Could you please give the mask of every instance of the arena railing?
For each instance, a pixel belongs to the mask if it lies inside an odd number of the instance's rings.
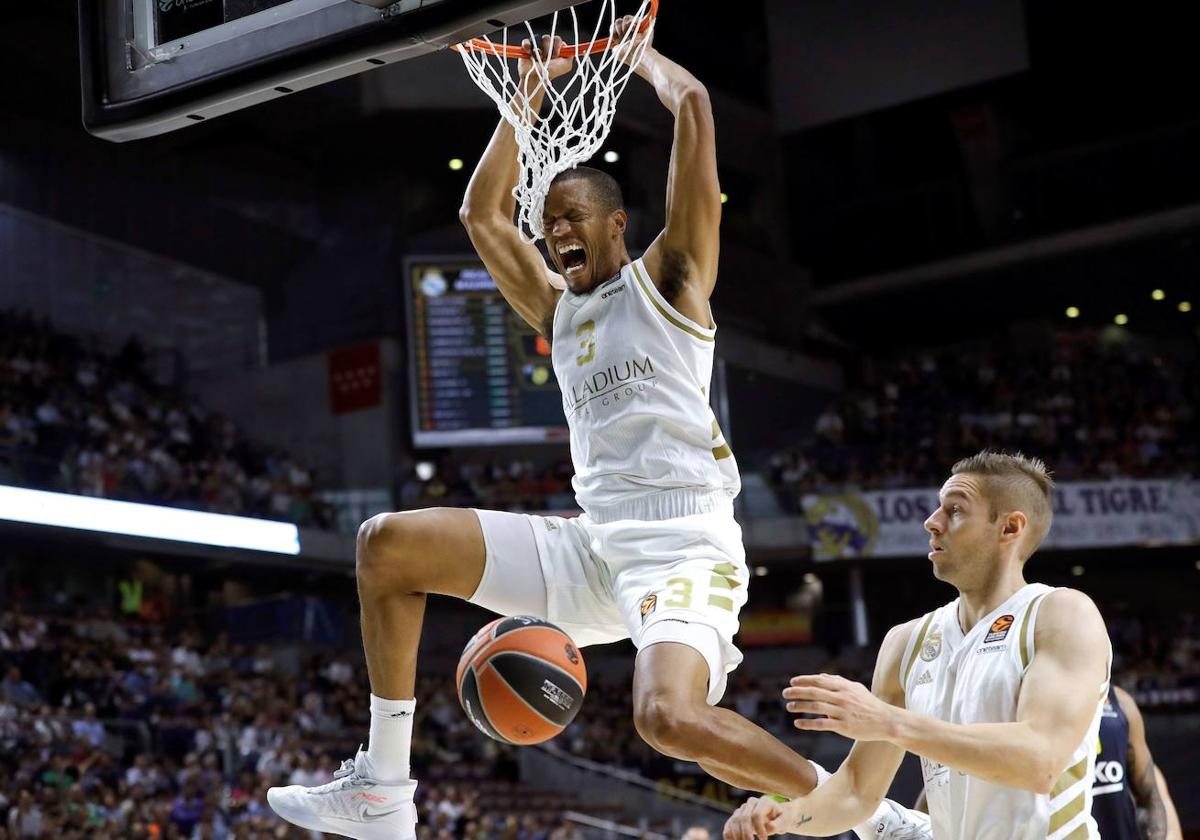
[[[586,840],[615,840],[619,837],[643,838],[641,840],[669,840],[667,835],[634,827],[595,817],[575,811],[565,811],[563,817],[567,820],[580,826]]]
[[[551,744],[519,750],[520,776],[523,783],[538,788],[568,792],[587,791],[589,800],[608,798],[621,803],[624,813],[641,822],[671,825],[673,833],[680,834],[685,825],[722,825],[732,809],[727,804],[668,785],[657,783],[635,772],[574,756]]]

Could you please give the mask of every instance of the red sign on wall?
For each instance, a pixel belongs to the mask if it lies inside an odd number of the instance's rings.
[[[377,406],[382,403],[382,364],[381,349],[378,341],[331,351],[328,357],[328,387],[331,412],[336,415],[349,413]]]

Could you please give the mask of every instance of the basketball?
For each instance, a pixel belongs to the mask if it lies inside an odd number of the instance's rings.
[[[586,672],[581,653],[568,635],[551,623],[527,615],[497,619],[481,628],[466,645],[458,665],[456,679],[460,703],[470,719],[483,733],[503,743],[525,745],[541,743],[559,734],[577,715],[586,690]]]

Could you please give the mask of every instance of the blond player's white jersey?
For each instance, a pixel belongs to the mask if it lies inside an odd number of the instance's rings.
[[[911,635],[900,667],[907,708],[945,721],[962,724],[1015,721],[1022,679],[1034,654],[1034,631],[1038,608],[1052,588],[1043,584],[1027,584],[964,634],[958,620],[958,599],[923,617]],[[1108,690],[1107,681],[1095,687],[1096,711],[1088,730],[1049,796],[985,781],[922,757],[921,761],[934,838],[938,840],[1094,840],[1100,837],[1091,814],[1092,786],[1103,700]]]
[[[594,521],[657,520],[710,512],[737,495],[741,485],[736,464],[707,399],[714,360],[715,332],[684,317],[658,292],[639,259],[587,294],[577,295],[566,289],[556,306],[552,335],[552,359],[570,432],[570,445],[575,473],[573,483],[579,505]]]

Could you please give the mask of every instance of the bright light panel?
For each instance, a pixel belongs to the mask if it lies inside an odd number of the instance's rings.
[[[0,485],[0,520],[50,526],[293,555],[300,554],[299,530],[292,524],[251,518],[42,491]]]

